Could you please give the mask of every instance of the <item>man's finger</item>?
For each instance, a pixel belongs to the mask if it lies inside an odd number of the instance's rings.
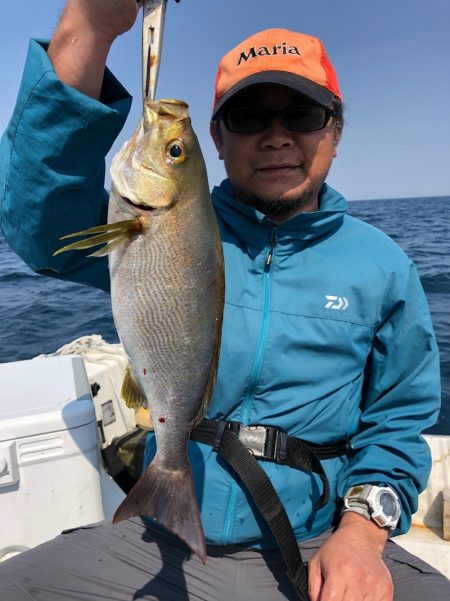
[[[311,560],[308,564],[308,594],[311,601],[319,601],[323,582],[320,566],[320,564]]]
[[[319,601],[361,601],[361,599],[354,599],[346,596],[346,584],[345,586],[346,579],[342,578],[342,574],[338,573],[334,573],[325,577],[324,580]]]

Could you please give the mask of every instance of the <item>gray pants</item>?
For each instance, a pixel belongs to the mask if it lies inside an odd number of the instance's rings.
[[[297,599],[287,576],[282,558],[278,551],[261,552],[236,546],[209,547],[206,567],[173,536],[158,529],[149,528],[137,517],[113,526],[108,521],[66,532],[51,541],[0,564],[0,601],[122,601],[147,600],[170,601],[269,601]],[[384,559],[392,574],[395,590],[395,601],[450,601],[450,581],[433,568],[389,540],[385,549]],[[328,536],[329,532],[301,544],[302,555],[307,561]]]

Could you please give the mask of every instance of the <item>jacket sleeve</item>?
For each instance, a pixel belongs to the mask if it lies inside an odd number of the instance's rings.
[[[54,251],[63,245],[59,240],[61,236],[106,222],[108,194],[104,189],[105,157],[124,124],[131,104],[131,97],[110,72],[106,69],[100,101],[95,100],[66,85],[59,80],[47,55],[45,42],[31,40],[24,72],[14,113],[0,143],[0,202],[2,231],[11,248],[36,272],[109,290],[109,276],[106,258],[94,259],[85,257],[89,252],[69,252],[53,257]]]
[[[402,507],[402,516],[395,534],[406,532],[411,524],[411,515],[417,511],[418,495],[426,486],[431,467],[431,456],[429,448],[421,433],[436,422],[440,404],[440,384],[438,351],[427,302],[415,267],[408,259],[408,265],[388,283],[388,297],[384,309],[386,316],[377,330],[371,352],[367,362],[360,427],[359,431],[352,439],[353,454],[340,476],[338,484],[338,496],[343,497],[348,487],[366,483],[390,485],[397,493]]]

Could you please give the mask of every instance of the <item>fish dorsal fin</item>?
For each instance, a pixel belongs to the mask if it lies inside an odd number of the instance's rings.
[[[210,401],[212,396],[216,381],[218,366],[221,341],[221,336],[223,317],[223,310],[225,287],[225,283],[223,275],[223,262],[219,273],[222,273],[222,277],[216,290],[216,296],[218,311],[216,325],[216,342],[210,368],[209,376],[199,412],[194,421],[193,427],[195,428],[202,420],[206,407]],[[218,248],[218,256],[222,258],[221,242],[219,238],[216,243]]]
[[[216,345],[211,363],[210,371],[208,381],[206,386],[205,391],[199,411],[193,423],[193,428],[197,427],[203,419],[206,407],[210,402],[215,385],[216,381],[218,364],[219,353],[220,347],[220,336]]]

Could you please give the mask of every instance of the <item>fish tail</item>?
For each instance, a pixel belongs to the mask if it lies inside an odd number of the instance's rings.
[[[186,543],[191,550],[206,564],[206,545],[196,496],[191,474],[189,467],[175,471],[162,468],[156,458],[118,508],[113,518],[113,524],[134,516],[151,516]]]

